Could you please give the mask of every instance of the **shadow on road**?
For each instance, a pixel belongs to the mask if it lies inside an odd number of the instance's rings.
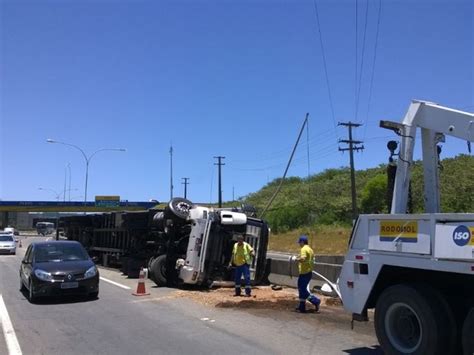
[[[368,347],[363,347],[345,350],[343,350],[343,353],[345,353],[353,355],[382,355],[384,354],[380,347],[378,345],[370,348]]]
[[[38,297],[32,304],[39,305],[50,305],[65,304],[84,303],[93,302],[99,300],[99,297],[95,298],[91,298],[90,296],[74,295],[64,295],[60,296]],[[20,291],[27,301],[29,302],[28,298],[27,291]]]

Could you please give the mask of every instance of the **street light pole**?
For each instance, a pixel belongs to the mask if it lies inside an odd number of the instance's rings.
[[[103,148],[96,151],[91,154],[92,155],[87,156],[87,155],[83,149],[76,145],[59,141],[58,141],[51,139],[50,139],[45,140],[49,143],[55,143],[64,145],[72,147],[80,151],[85,161],[86,165],[85,182],[84,203],[85,205],[87,202],[88,178],[89,170],[89,165],[92,158],[98,153],[104,151],[117,151],[124,152],[127,150],[123,148]]]

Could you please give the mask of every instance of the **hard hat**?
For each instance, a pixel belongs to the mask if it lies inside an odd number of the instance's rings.
[[[308,242],[308,237],[305,235],[301,235],[298,240],[298,243],[304,243]]]

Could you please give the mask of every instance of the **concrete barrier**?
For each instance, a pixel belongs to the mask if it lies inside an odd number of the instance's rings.
[[[267,256],[271,262],[269,280],[272,283],[293,287],[296,287],[298,274],[298,266],[296,262],[290,266],[289,260],[290,254],[269,252]],[[344,256],[338,255],[317,255],[315,258],[314,270],[328,278],[331,281],[335,283],[339,277],[344,260]],[[320,286],[324,283],[321,279],[314,275],[312,285]]]

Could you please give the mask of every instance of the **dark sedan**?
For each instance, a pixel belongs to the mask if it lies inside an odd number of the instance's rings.
[[[37,297],[70,294],[79,294],[88,296],[92,298],[97,298],[99,291],[99,273],[96,266],[80,243],[73,241],[54,241],[50,242],[37,242],[30,244],[21,263],[20,274],[20,284],[22,292],[28,290],[28,297],[30,302],[34,302]]]

